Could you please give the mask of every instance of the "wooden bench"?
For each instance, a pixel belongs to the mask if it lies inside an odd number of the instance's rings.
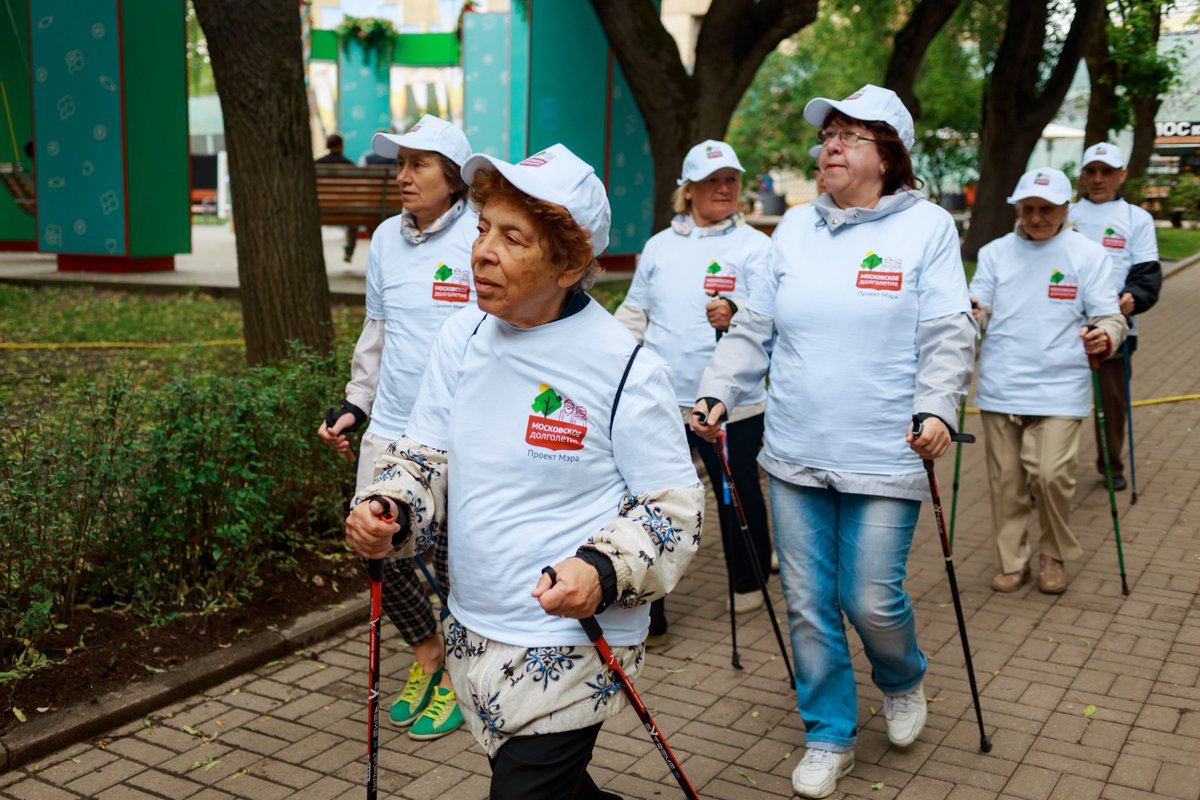
[[[390,166],[358,166],[335,164],[316,164],[316,185],[321,224],[335,226],[366,226],[371,233],[380,223],[402,211],[400,190],[395,181],[395,168]]]

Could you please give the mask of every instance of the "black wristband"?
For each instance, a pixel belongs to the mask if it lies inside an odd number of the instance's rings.
[[[346,413],[352,414],[355,421],[340,432],[345,433],[351,433],[357,431],[368,419],[367,413],[355,405],[343,399],[340,406],[336,408],[328,408],[325,419],[327,427],[332,428],[339,418]]]
[[[617,582],[615,570],[610,559],[602,553],[593,548],[584,546],[578,549],[575,555],[597,569],[602,595],[601,600],[594,613],[598,614],[614,603],[617,597]]]
[[[724,405],[722,401],[713,397],[702,397],[696,402],[704,401],[710,411],[715,405],[720,404]],[[726,412],[722,414],[721,419],[714,420],[709,417],[702,421],[702,424],[718,424],[722,420],[727,418],[727,413],[728,409],[726,407]],[[693,412],[694,416],[697,412]]]

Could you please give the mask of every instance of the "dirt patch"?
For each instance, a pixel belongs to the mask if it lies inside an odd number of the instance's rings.
[[[77,610],[71,623],[39,642],[43,653],[56,663],[14,683],[0,686],[0,733],[22,725],[10,709],[19,708],[29,721],[91,699],[109,691],[148,679],[156,673],[171,670],[184,663],[329,605],[342,602],[368,586],[357,561],[348,555],[334,560],[300,551],[295,569],[263,568],[261,585],[253,590],[252,600],[241,606],[203,614],[186,614],[154,627],[132,614],[110,611]]]

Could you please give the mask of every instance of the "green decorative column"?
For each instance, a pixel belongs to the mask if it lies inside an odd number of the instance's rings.
[[[390,130],[391,124],[390,93],[390,58],[380,58],[378,54],[365,48],[356,40],[340,42],[339,51],[338,125],[345,142],[345,155],[355,161],[370,151],[370,144],[374,132],[381,129]]]
[[[0,102],[0,117],[5,117],[0,123],[0,163],[19,164],[23,173],[32,174],[32,162],[22,149],[32,136],[32,105],[30,95],[30,76],[27,8],[25,2],[11,2],[8,7],[13,19],[0,18],[0,45],[0,81],[3,85],[3,95],[11,121],[11,128],[3,104]],[[0,187],[0,251],[22,250],[28,251],[37,250],[35,217],[17,204],[10,193]]]
[[[36,152],[38,209],[37,228],[39,251],[59,254],[59,270],[138,271],[172,269],[175,253],[190,252],[189,174],[183,5],[155,0],[92,0],[84,5],[70,0],[30,0],[34,137]]]

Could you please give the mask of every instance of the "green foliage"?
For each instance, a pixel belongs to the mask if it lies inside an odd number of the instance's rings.
[[[1200,177],[1192,174],[1181,174],[1171,188],[1167,198],[1167,205],[1170,210],[1183,209],[1185,219],[1195,220],[1200,218]]]
[[[867,82],[882,85],[895,35],[906,20],[913,4],[904,0],[859,3],[852,0],[833,0],[822,3],[819,18],[767,57],[732,118],[728,136],[751,176],[773,169],[814,169],[816,164],[807,151],[816,141],[816,129],[803,119],[803,108],[812,97],[844,97]],[[976,177],[984,71],[982,52],[994,51],[1002,34],[1003,4],[998,0],[964,4],[931,44],[915,85],[922,107],[913,155],[919,177],[929,183],[935,195],[947,181],[961,184]]]
[[[370,56],[374,56],[377,67],[386,67],[391,64],[398,33],[391,21],[387,19],[370,17],[362,18],[346,15],[341,23],[335,30],[344,51],[348,49],[351,42],[356,42]]]
[[[52,407],[0,408],[0,565],[5,576],[0,601],[0,640],[26,639],[35,647],[36,637],[77,604],[125,606],[154,619],[173,611],[198,610],[237,601],[256,580],[258,568],[268,559],[284,559],[309,536],[334,543],[351,477],[338,457],[313,436],[321,410],[340,389],[342,364],[298,351],[280,365],[256,368],[241,375],[186,373],[153,394],[136,392],[129,375],[112,376],[94,385],[83,384]]]
[[[314,437],[322,410],[340,394],[362,309],[336,309],[339,355],[324,359],[299,351],[276,366],[245,369],[241,347],[179,347],[163,350],[0,350],[0,536],[0,664],[15,675],[34,670],[47,659],[38,649],[39,636],[66,619],[77,605],[125,607],[151,620],[232,603],[247,594],[265,561],[285,562],[297,548],[341,549],[340,522],[353,479],[342,460]],[[197,295],[167,297],[129,296],[77,288],[35,290],[0,285],[0,341],[189,340],[241,336],[239,304]],[[149,356],[131,362],[129,352]]]
[[[610,313],[614,313],[624,300],[631,284],[631,279],[606,280],[596,283],[587,293],[606,308]]]

